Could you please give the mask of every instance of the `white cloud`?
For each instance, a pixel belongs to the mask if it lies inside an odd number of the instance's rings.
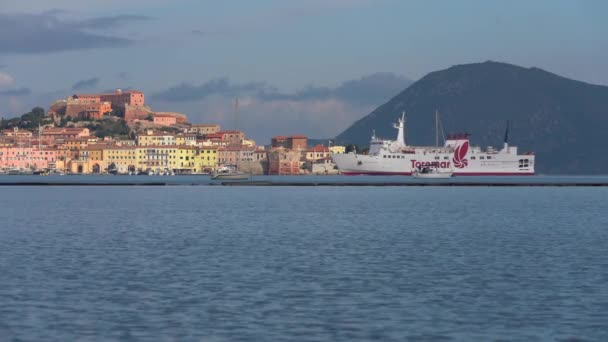
[[[13,85],[15,81],[14,77],[4,72],[0,71],[0,87],[4,87]]]

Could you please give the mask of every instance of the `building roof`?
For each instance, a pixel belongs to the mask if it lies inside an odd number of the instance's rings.
[[[319,144],[313,147],[308,149],[307,152],[330,152],[329,148]]]

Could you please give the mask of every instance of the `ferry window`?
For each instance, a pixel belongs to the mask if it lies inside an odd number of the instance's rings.
[[[446,156],[444,156],[444,160],[448,160],[449,158]]]
[[[435,156],[435,160],[439,160],[441,158],[439,156]]]
[[[480,159],[484,159],[484,156],[480,156]]]
[[[384,156],[383,154],[383,158],[386,158],[385,154]]]
[[[491,156],[487,156],[487,159],[491,159],[492,157]]]
[[[475,156],[471,156],[471,160],[475,160],[477,158]]]

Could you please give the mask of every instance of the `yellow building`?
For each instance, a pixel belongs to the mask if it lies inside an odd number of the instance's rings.
[[[330,157],[330,150],[329,148],[322,145],[317,145],[315,146],[310,148],[306,150],[305,157],[306,161],[315,161],[321,159],[326,159]]]
[[[178,147],[174,145],[172,146],[167,146],[152,145],[148,146],[138,146],[136,149],[137,152],[138,170],[151,171],[155,173],[163,173],[172,171],[178,162]]]
[[[189,146],[183,145],[178,147],[177,152],[177,158],[174,160],[172,160],[171,169],[178,173],[197,173],[200,171],[199,167],[196,162],[198,158],[200,152],[196,146]]]
[[[103,161],[106,166],[112,169],[115,169],[118,173],[122,173],[135,172],[137,168],[138,162],[138,158],[137,151],[135,146],[123,146],[114,145],[110,146],[104,147],[103,154]]]
[[[218,165],[218,146],[203,146],[199,148],[200,153],[197,157],[198,168],[201,172],[210,171],[216,170]]]
[[[345,153],[346,148],[345,146],[335,145],[329,147],[330,152],[336,154],[340,154]]]

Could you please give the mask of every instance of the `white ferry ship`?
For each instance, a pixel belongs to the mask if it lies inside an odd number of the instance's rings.
[[[460,134],[448,136],[445,140],[444,146],[413,146],[407,145],[404,138],[405,122],[405,115],[403,115],[394,126],[398,131],[397,140],[384,140],[372,135],[368,154],[358,154],[354,152],[339,154],[332,154],[332,159],[343,175],[409,175],[423,167],[430,167],[445,172],[451,172],[455,176],[514,176],[535,175],[534,167],[535,157],[534,153],[518,154],[517,147],[508,145],[508,126],[505,134],[504,147],[499,150],[489,147],[484,151],[479,147],[470,145],[468,134]]]

